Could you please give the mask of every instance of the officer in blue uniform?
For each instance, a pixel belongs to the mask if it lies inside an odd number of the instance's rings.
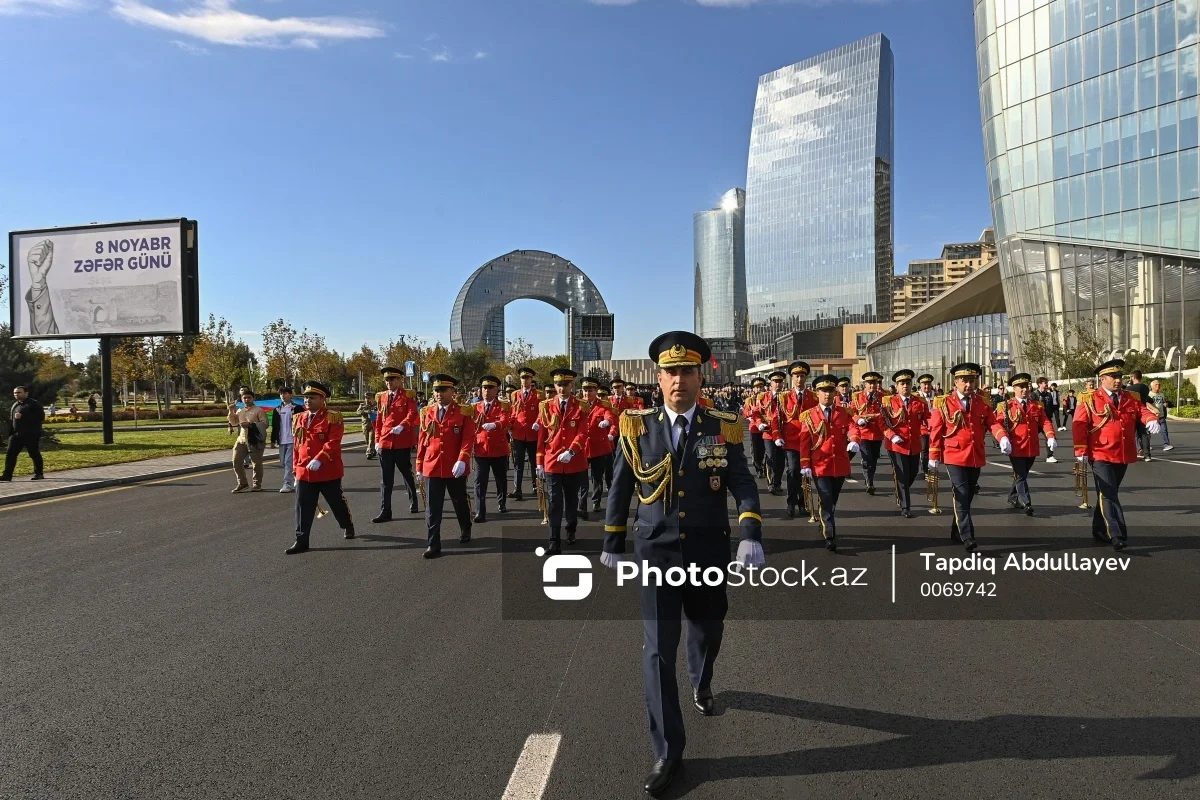
[[[639,566],[657,567],[665,574],[671,567],[716,567],[724,573],[730,562],[730,520],[726,498],[731,492],[736,502],[739,539],[737,561],[745,566],[761,566],[766,562],[761,545],[761,520],[758,490],[742,446],[745,425],[739,415],[698,406],[698,399],[703,380],[700,367],[710,359],[710,346],[700,337],[690,332],[672,331],[655,338],[648,351],[658,366],[658,382],[664,398],[664,407],[626,410],[620,420],[620,434],[607,508],[602,563],[615,569],[625,553],[629,504],[636,496],[633,551]],[[676,680],[676,659],[684,614],[688,618],[687,658],[694,707],[704,716],[713,714],[712,671],[721,643],[728,604],[724,582],[716,586],[684,584],[673,588],[664,581],[644,586],[638,581],[644,631],[643,651],[645,695],[655,762],[643,788],[654,796],[666,789],[680,766],[686,739]]]

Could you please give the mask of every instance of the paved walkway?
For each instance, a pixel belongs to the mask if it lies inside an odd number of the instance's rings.
[[[0,482],[0,505],[9,504],[180,475],[229,466],[231,457],[230,448],[212,451],[144,460],[104,466],[48,472],[43,481],[31,481],[28,475],[17,477],[11,482]],[[361,445],[364,437],[360,434],[346,434],[343,441],[345,446]],[[267,449],[263,463],[278,462],[278,449]]]

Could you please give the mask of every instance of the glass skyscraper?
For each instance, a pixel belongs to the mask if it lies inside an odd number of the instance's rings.
[[[888,39],[876,34],[760,77],[753,118],[747,173],[746,237],[747,286],[753,355],[759,359],[770,357],[776,340],[791,332],[846,324],[890,321],[893,268],[892,222],[893,120],[893,60]]]
[[[1200,345],[1200,162],[1198,158],[1197,1],[1188,0],[978,0],[974,10],[981,112],[987,173],[1007,310],[1016,349],[1031,330],[1072,322],[1090,323],[1114,350]]]
[[[725,193],[717,208],[694,213],[694,253],[695,265],[694,288],[694,331],[708,342],[718,363],[717,377],[733,380],[736,370],[751,366],[746,285],[745,240],[745,190],[732,189]]]

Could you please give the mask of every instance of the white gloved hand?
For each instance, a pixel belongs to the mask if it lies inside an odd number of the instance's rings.
[[[812,469],[808,467],[801,468],[801,476],[808,478],[813,478],[813,474]]]
[[[785,443],[784,439],[780,438],[774,439],[774,445],[777,447],[784,447]]]
[[[614,441],[614,436],[611,434],[610,433],[607,437],[608,441],[610,442]]]
[[[765,432],[767,430],[768,426],[767,424],[760,423],[758,426],[758,430],[761,432]]]
[[[536,422],[534,422],[531,427],[531,430],[535,432],[540,430],[540,424]]]
[[[1080,463],[1084,463],[1088,460],[1086,455],[1079,455],[1081,456],[1076,456],[1076,461]]]
[[[749,566],[760,567],[765,565],[765,554],[760,542],[748,539],[740,541],[736,557],[736,561],[744,566]]]
[[[492,431],[496,429],[497,425],[491,422],[487,422],[482,425],[482,429],[486,431]]]
[[[864,418],[860,417],[857,421],[856,424],[861,427],[866,425],[868,421]]]
[[[896,435],[891,436],[891,442],[894,444],[900,444],[903,440],[902,436]]]
[[[600,560],[602,565],[613,569],[617,569],[619,565],[626,558],[621,554],[606,552],[602,552],[601,558]]]
[[[452,477],[457,478],[463,477],[467,471],[467,463],[461,460],[456,462],[452,469]]]
[[[605,429],[610,427],[610,422],[606,419],[602,419],[599,424],[598,428]]]
[[[1003,436],[1000,441],[999,444],[1000,449],[1003,454],[1011,454],[1012,450],[1012,445],[1008,436]]]
[[[1052,437],[1047,440],[1047,447],[1052,451],[1056,450],[1057,444],[1056,438]]]
[[[382,455],[385,449],[382,443],[376,443],[375,448],[377,455]]]
[[[852,441],[847,444],[847,452],[853,454],[857,454],[860,450],[860,445],[856,442]]]
[[[937,459],[930,459],[928,462],[928,469],[935,470],[939,467],[940,463]]]
[[[539,480],[545,480],[546,474],[544,468],[540,466],[536,468],[536,475]]]
[[[425,481],[425,477],[422,473],[418,471],[415,475],[415,480],[418,485],[423,485]]]
[[[315,472],[319,471],[322,466],[322,462],[318,459],[312,459],[306,466],[307,471]]]
[[[562,452],[557,458],[556,461],[559,463],[567,464],[571,461],[573,457],[573,453],[569,450]]]
[[[390,430],[390,435],[400,435],[405,429],[405,425],[401,424],[394,427]]]
[[[1159,421],[1155,420],[1147,423],[1146,426],[1147,431],[1149,434],[1156,435],[1160,433],[1161,429],[1161,425]]]

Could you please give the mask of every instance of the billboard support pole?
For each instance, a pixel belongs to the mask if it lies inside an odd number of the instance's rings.
[[[103,335],[100,340],[101,375],[102,417],[103,443],[107,445],[114,444],[113,417],[112,378],[111,349],[111,337]]]

